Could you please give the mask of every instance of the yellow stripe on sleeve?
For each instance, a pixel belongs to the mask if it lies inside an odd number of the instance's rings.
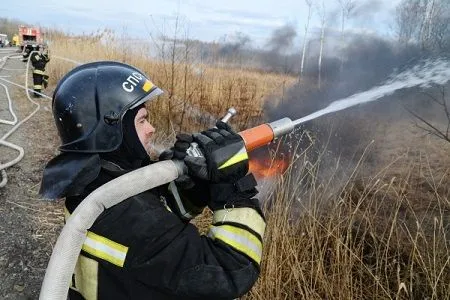
[[[82,247],[83,250],[92,255],[96,257],[100,258],[120,267],[123,267],[127,253],[128,247],[108,239],[104,237],[88,231],[86,239]]]
[[[208,236],[213,239],[218,239],[229,245],[234,248],[240,252],[245,254],[258,264],[260,264],[261,259],[262,255],[262,244],[260,240],[248,231],[240,228],[228,225],[222,225],[220,226],[212,226],[209,231]]]
[[[244,207],[239,208],[227,209],[218,210],[214,212],[213,221],[213,225],[219,222],[230,222],[240,224],[248,227],[257,233],[263,238],[265,230],[266,224],[264,220],[260,214],[252,208]]]

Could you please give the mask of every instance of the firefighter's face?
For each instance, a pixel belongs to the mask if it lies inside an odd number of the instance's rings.
[[[152,136],[155,131],[155,128],[151,125],[147,119],[148,115],[146,108],[142,107],[138,112],[135,117],[134,122],[137,134],[140,141],[143,146],[149,155],[151,155],[152,149],[153,149],[151,141]]]

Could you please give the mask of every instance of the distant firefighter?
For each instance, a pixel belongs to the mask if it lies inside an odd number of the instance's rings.
[[[16,34],[15,34],[12,39],[12,44],[10,45],[14,46],[18,46],[19,44],[19,36]]]
[[[33,73],[33,84],[34,84],[33,88],[35,92],[33,96],[37,98],[42,97],[40,93],[41,93],[42,89],[48,87],[48,80],[49,76],[45,72],[45,68],[46,64],[50,61],[47,48],[41,45],[39,47],[39,52],[35,52],[31,55],[30,59],[33,67],[34,68]]]
[[[27,62],[30,54],[32,50],[32,48],[25,47],[27,48],[24,49],[22,56],[23,54],[23,58],[22,60],[23,62]]]

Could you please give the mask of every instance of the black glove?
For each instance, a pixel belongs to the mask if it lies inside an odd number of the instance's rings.
[[[220,121],[216,124],[217,128],[210,129],[199,134],[194,135],[194,139],[199,145],[205,157],[196,157],[186,156],[184,160],[189,170],[191,177],[210,181],[209,188],[209,193],[210,197],[208,205],[213,211],[225,208],[240,207],[254,207],[260,212],[258,201],[252,198],[257,194],[256,185],[256,180],[252,174],[246,175],[248,171],[248,157],[243,140],[239,135],[234,132],[228,124]]]
[[[173,159],[183,160],[187,156],[186,151],[190,146],[193,141],[192,135],[184,133],[180,133],[176,135],[176,141],[174,144],[174,146],[169,149],[162,152],[159,156],[159,161]],[[193,187],[195,183],[188,175],[182,175],[175,180],[178,188],[183,189],[188,189]]]
[[[187,154],[186,155],[186,150],[191,146],[189,145],[193,142],[193,138],[192,135],[184,133],[180,133],[176,135],[176,140],[174,144],[174,146],[169,149],[162,152],[159,157],[159,160],[177,159],[182,160],[184,159]]]
[[[248,156],[243,139],[231,129],[229,125],[220,121],[216,124],[217,128],[209,129],[199,134],[194,134],[194,139],[200,147],[205,157],[198,157],[186,156],[184,160],[189,170],[189,174],[201,179],[217,183],[233,183],[246,175],[248,171]]]
[[[185,210],[189,211],[191,215],[195,215],[201,212],[209,200],[209,191],[207,182],[203,180],[195,178],[191,178],[187,173],[179,177],[174,181],[179,195],[185,207]],[[193,135],[182,133],[176,135],[176,141],[173,146],[168,150],[163,151],[159,157],[159,161],[163,160],[174,159],[183,160],[187,155],[186,151],[190,146],[193,141]],[[169,203],[173,211],[179,212],[180,210],[177,203]],[[185,215],[179,215],[184,219]]]

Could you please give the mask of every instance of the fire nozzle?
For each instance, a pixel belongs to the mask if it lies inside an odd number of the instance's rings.
[[[289,118],[284,118],[273,122],[260,125],[240,132],[239,133],[243,139],[247,150],[249,152],[264,145],[268,144],[279,137],[291,132],[294,130],[295,126],[294,122]],[[231,117],[237,114],[236,108],[232,107],[228,109],[227,114],[220,121],[227,123]]]
[[[291,132],[295,129],[295,123],[291,119],[286,117],[272,122],[263,124],[249,129],[247,129],[238,133],[242,138],[244,142],[247,152],[251,151],[268,144],[274,140],[282,136]],[[199,148],[197,143],[193,142],[187,151],[186,151],[189,156],[198,157],[204,156]],[[233,107],[228,110],[227,114],[220,120],[226,123],[232,117],[237,113]]]
[[[245,145],[247,151],[249,152],[255,149],[268,144],[279,137],[292,132],[295,128],[294,122],[289,118],[286,117],[272,122],[271,123],[267,123],[239,132],[239,135],[243,138]]]

